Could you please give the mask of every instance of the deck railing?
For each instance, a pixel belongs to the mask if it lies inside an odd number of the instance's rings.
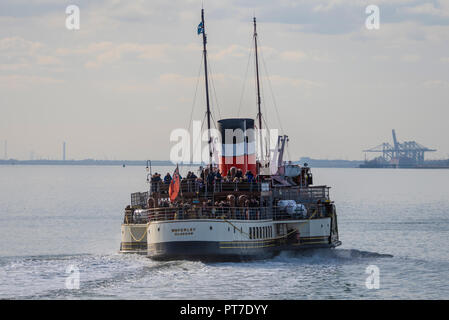
[[[256,192],[261,190],[261,183],[253,182],[242,181],[234,182],[230,182],[222,180],[217,180],[212,183],[205,182],[201,180],[195,179],[183,179],[180,184],[180,192],[185,193],[202,193],[223,192],[246,191],[252,192]],[[169,187],[169,183],[159,182],[151,182],[151,191],[154,192],[164,194],[168,194]]]
[[[285,208],[277,207],[192,207],[166,207],[141,210],[138,215],[134,214],[129,214],[125,216],[125,223],[146,223],[150,221],[184,220],[201,219],[219,219],[242,220],[264,220],[268,219],[279,220],[292,220],[317,218],[329,216],[330,212],[324,204],[320,204],[310,208],[304,214],[300,213],[288,214]]]
[[[200,180],[190,179],[183,179],[180,184],[180,193],[192,193],[206,195],[219,192],[258,192],[262,191],[262,186],[263,182],[249,182],[245,181],[231,182],[223,180],[218,180],[211,184]],[[329,199],[329,187],[325,186],[292,187],[273,186],[269,188],[274,192],[273,196],[283,199],[288,194],[297,195],[301,199],[309,200],[316,199]],[[162,182],[151,182],[151,192],[162,194],[168,194],[169,188],[169,184]]]

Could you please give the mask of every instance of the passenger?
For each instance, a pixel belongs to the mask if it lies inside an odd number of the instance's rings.
[[[215,176],[213,172],[209,172],[207,175],[207,178],[208,188],[211,192],[213,189],[213,185],[215,178]]]
[[[192,172],[191,171],[190,179],[197,179],[197,176]]]
[[[229,170],[228,174],[227,177],[228,175],[228,180],[231,182],[235,180],[236,172],[237,172],[237,168],[235,167],[231,167]]]
[[[233,182],[241,182],[243,179],[243,174],[241,170],[239,168],[237,171],[236,169],[235,177],[234,175]]]
[[[157,182],[161,182],[161,180],[162,182],[161,175],[156,172],[155,174],[155,178],[154,181]]]
[[[218,168],[215,174],[215,179],[219,182],[221,182],[222,178],[222,176],[219,169]]]
[[[172,180],[172,178],[170,174],[168,172],[164,178],[164,183],[166,184],[170,184]]]
[[[243,173],[241,169],[238,169],[236,173],[235,177],[239,179],[239,180],[243,178]]]
[[[252,183],[254,179],[254,175],[253,174],[250,170],[248,170],[245,175],[247,179],[248,182],[251,183]]]

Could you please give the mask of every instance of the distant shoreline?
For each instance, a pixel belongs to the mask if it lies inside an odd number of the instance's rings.
[[[0,160],[0,165],[59,165],[72,166],[74,165],[85,166],[147,166],[147,160],[97,160],[93,159],[75,160],[24,160],[10,159],[8,160]],[[301,158],[300,161],[294,161],[294,163],[303,165],[305,163],[312,167],[345,168],[356,168],[364,161],[350,160],[332,160],[304,158]],[[174,166],[175,164],[168,160],[151,160],[151,166]],[[181,166],[199,166],[205,164],[178,164]]]
[[[65,166],[143,166],[147,166],[147,160],[97,160],[93,159],[75,160],[24,160],[10,159],[8,160],[0,160],[0,165],[42,165]],[[359,168],[361,164],[364,164],[364,161],[358,160],[338,160],[316,159],[312,159],[307,157],[304,157],[299,160],[292,163],[303,165],[307,162],[307,165],[313,168]],[[412,167],[409,169],[448,169],[448,166],[434,163],[428,163],[427,165],[416,167]],[[168,160],[151,160],[151,166],[174,166],[177,165]],[[183,166],[188,167],[206,165],[204,164],[195,163],[184,164],[180,163],[179,166]]]
[[[78,160],[22,160],[10,159],[8,160],[0,160],[0,165],[63,165],[68,166],[72,165],[91,166],[146,166],[148,161],[142,160],[96,160],[92,159]],[[170,161],[159,160],[150,161],[152,166],[173,166],[174,164]]]

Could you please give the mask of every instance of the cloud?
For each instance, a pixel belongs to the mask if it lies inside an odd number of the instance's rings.
[[[107,65],[120,62],[132,62],[136,60],[151,60],[166,63],[175,61],[176,54],[191,52],[195,50],[200,52],[199,46],[193,44],[181,45],[175,45],[167,43],[160,43],[150,44],[134,42],[120,42],[116,43],[108,41],[91,43],[86,46],[71,48],[59,48],[54,52],[58,56],[70,56],[85,57],[85,66],[88,68],[98,68]]]
[[[11,75],[4,75],[0,76],[0,84],[3,88],[16,89],[22,89],[25,87],[37,87],[49,85],[60,84],[64,82],[62,80],[50,77],[37,76],[33,75],[23,75],[13,74]]]
[[[449,81],[439,80],[428,80],[423,83],[424,87],[429,88],[449,88]]]
[[[390,57],[386,55],[375,55],[371,57],[374,61],[377,61],[382,62],[391,60],[391,57]]]
[[[449,6],[444,0],[439,2],[439,7],[437,7],[432,3],[425,3],[416,6],[403,8],[402,11],[406,13],[415,14],[428,15],[432,16],[445,17],[449,17]]]
[[[322,83],[304,79],[289,77],[278,75],[273,75],[269,77],[269,79],[274,85],[283,86],[301,87],[309,89],[312,88],[317,88],[322,87],[325,85]]]
[[[47,65],[61,65],[62,63],[63,62],[59,59],[53,56],[38,56],[37,59],[37,64],[46,66]]]
[[[194,85],[198,79],[194,77],[189,77],[179,74],[171,73],[167,73],[169,74],[161,74],[159,78],[160,82],[167,84],[175,84],[190,85]]]
[[[306,60],[308,56],[307,55],[307,54],[302,51],[298,50],[294,51],[285,51],[280,54],[280,57],[285,60],[290,61],[295,61],[297,62]]]
[[[43,47],[42,43],[38,42],[29,41],[17,36],[13,37],[8,37],[0,39],[0,54],[20,54],[18,55],[32,54],[34,53]]]
[[[408,55],[403,55],[401,58],[402,61],[405,62],[412,63],[417,62],[421,60],[421,57],[419,55],[413,54],[406,54]]]
[[[223,49],[222,49],[215,53],[209,54],[207,55],[209,56],[215,60],[221,60],[225,58],[232,57],[247,57],[249,52],[248,48],[235,44],[233,44],[229,46]],[[213,48],[209,51],[213,52]]]

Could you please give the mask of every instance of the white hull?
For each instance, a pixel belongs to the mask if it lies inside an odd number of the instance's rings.
[[[129,252],[125,248],[139,248],[139,253],[145,253],[150,257],[156,259],[197,258],[209,258],[213,259],[230,258],[264,258],[272,256],[283,250],[296,250],[315,247],[333,247],[339,245],[339,241],[331,236],[331,228],[332,222],[330,217],[325,218],[298,220],[242,220],[208,219],[174,220],[154,221],[147,224],[135,225],[122,225],[122,252]],[[146,230],[146,249],[141,239],[143,230]],[[123,247],[123,242],[132,244]]]

